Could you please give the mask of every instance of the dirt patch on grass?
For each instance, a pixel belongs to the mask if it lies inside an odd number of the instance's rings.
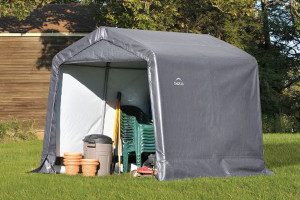
[[[37,130],[35,133],[37,137],[38,140],[43,140],[44,138],[44,131],[40,130]]]

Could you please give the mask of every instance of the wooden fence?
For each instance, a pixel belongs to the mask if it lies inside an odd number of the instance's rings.
[[[45,122],[46,108],[49,89],[50,72],[51,68],[51,62],[55,54],[80,38],[80,37],[61,36],[57,37],[42,36],[38,37],[4,37],[0,37],[0,120],[8,120],[12,117],[16,117],[22,120],[34,120],[37,129],[42,129]]]

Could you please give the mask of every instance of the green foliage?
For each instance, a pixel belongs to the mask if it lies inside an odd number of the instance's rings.
[[[91,1],[99,7],[97,14],[97,18],[101,23],[103,25],[115,27],[130,28],[138,29],[159,30],[168,30],[173,27],[175,22],[175,18],[177,15],[177,8],[174,0],[146,0],[142,1],[138,0],[126,0],[106,1]],[[92,2],[85,1],[85,3],[90,3]]]
[[[299,113],[300,107],[300,88],[296,86],[298,85],[300,80],[300,35],[297,29],[297,22],[291,11],[292,5],[289,3],[293,2],[288,0],[276,1],[268,1],[264,0],[265,4],[265,12],[267,12],[267,22],[261,19],[261,23],[267,23],[268,32],[271,43],[270,45],[266,45],[266,34],[260,42],[258,48],[253,51],[249,51],[257,58],[259,64],[262,107],[263,114],[268,116],[268,122],[274,121],[273,131],[278,132],[290,132],[300,127],[300,117]]]
[[[23,20],[36,8],[40,5],[41,6],[43,6],[51,2],[53,0],[1,0],[0,3],[0,17],[7,16],[16,16],[19,20]]]
[[[180,16],[177,23],[182,25],[176,30],[184,32],[200,33],[209,34],[226,41],[240,48],[245,49],[249,46],[254,45],[253,41],[255,41],[254,37],[258,36],[260,26],[256,17],[257,12],[254,8],[256,2],[252,0],[232,1],[208,0],[180,0]],[[191,4],[196,6],[190,6]]]
[[[62,4],[73,3],[79,3],[82,1],[80,0],[0,0],[0,17],[9,16],[14,16],[18,18],[16,19],[22,20],[26,19],[26,17],[30,15],[31,12],[35,9],[40,6],[44,6],[51,3],[58,3]]]
[[[77,3],[81,3],[81,0],[54,0],[50,2],[53,4],[62,4]]]
[[[291,14],[295,24],[295,28],[296,28],[298,34],[300,34],[300,1],[298,0],[291,0],[289,1],[290,3],[290,8]]]
[[[300,132],[300,124],[294,116],[289,116],[284,114],[278,115],[279,114],[272,116],[268,115],[264,115],[262,116],[263,126],[263,132],[266,133],[272,133],[270,132],[277,133],[291,133]]]
[[[13,118],[9,121],[0,121],[0,142],[3,141],[13,141],[30,140],[35,139],[37,138],[35,133],[34,130],[34,124],[32,121],[28,122],[23,122],[17,119],[17,118]]]

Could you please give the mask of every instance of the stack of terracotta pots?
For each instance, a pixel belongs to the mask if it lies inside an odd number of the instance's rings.
[[[66,174],[71,175],[77,175],[79,173],[80,163],[80,162],[82,158],[82,153],[70,152],[65,152],[64,155],[64,160],[63,160],[66,170]]]
[[[82,170],[83,176],[95,176],[97,171],[97,168],[99,164],[99,161],[96,159],[81,159]]]

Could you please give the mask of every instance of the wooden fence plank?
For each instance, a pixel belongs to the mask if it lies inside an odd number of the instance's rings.
[[[0,120],[9,120],[13,115],[21,120],[34,120],[38,128],[42,129],[44,126],[49,88],[51,62],[56,53],[57,53],[77,40],[81,37],[0,37]]]

